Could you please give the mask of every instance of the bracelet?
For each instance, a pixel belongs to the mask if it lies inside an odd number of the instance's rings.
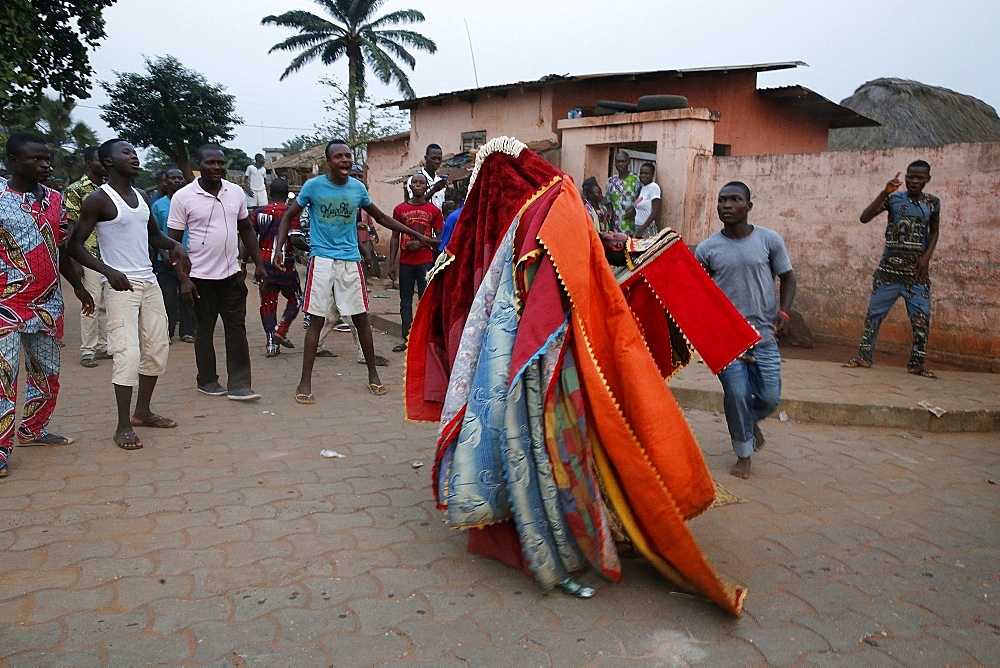
[[[790,322],[792,320],[791,319],[788,313],[783,310],[778,310],[778,314],[784,317],[786,321]]]

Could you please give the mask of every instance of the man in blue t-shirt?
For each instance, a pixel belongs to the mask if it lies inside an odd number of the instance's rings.
[[[295,396],[297,403],[314,404],[315,399],[311,391],[311,377],[320,335],[326,316],[335,307],[344,316],[350,316],[357,330],[369,376],[367,386],[372,395],[381,396],[387,392],[378,375],[372,335],[368,315],[368,303],[357,233],[357,208],[362,208],[384,227],[414,237],[428,247],[434,249],[438,241],[414,232],[385,214],[373,204],[364,184],[349,175],[353,160],[350,148],[341,140],[333,140],[326,146],[327,174],[312,178],[305,183],[295,201],[290,205],[281,222],[276,247],[283,250],[292,221],[307,207],[309,212],[310,244],[309,277],[305,287],[303,308],[310,317],[310,324],[305,337],[302,374]]]
[[[732,476],[749,478],[752,453],[764,446],[765,439],[757,423],[776,410],[781,398],[780,355],[775,337],[786,329],[796,290],[796,281],[783,239],[777,232],[748,223],[748,215],[753,206],[748,186],[741,182],[729,182],[718,194],[717,211],[724,229],[698,244],[695,255],[719,288],[761,336],[760,341],[718,374],[724,393],[724,410],[737,462],[729,469]],[[775,298],[774,277],[779,281],[779,298]]]

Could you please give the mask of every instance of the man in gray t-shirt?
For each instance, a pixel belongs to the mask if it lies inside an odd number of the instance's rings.
[[[761,336],[761,340],[746,353],[719,373],[724,392],[724,406],[734,451],[739,459],[729,472],[740,478],[748,478],[752,452],[763,447],[765,440],[757,423],[773,412],[781,400],[780,355],[775,337],[787,327],[796,289],[795,276],[782,238],[777,232],[748,224],[747,218],[752,206],[749,189],[743,182],[730,182],[719,192],[717,210],[724,229],[698,245],[695,254],[717,285]],[[780,307],[775,295],[774,278],[780,279]]]

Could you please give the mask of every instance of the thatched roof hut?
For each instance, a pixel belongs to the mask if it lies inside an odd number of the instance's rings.
[[[325,151],[325,145],[319,145],[304,150],[298,153],[287,156],[268,164],[267,168],[276,175],[287,180],[290,187],[299,187],[307,180],[320,173],[326,164]]]
[[[993,142],[1000,141],[1000,120],[995,109],[979,99],[944,88],[898,78],[880,78],[864,84],[840,104],[881,123],[881,127],[833,129],[829,134],[829,150],[871,150],[898,147],[925,147],[956,143]]]

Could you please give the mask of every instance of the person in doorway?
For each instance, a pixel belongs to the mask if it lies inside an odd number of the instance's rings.
[[[605,190],[612,216],[611,225],[613,231],[628,233],[626,227],[625,214],[634,203],[641,187],[638,177],[630,171],[630,156],[625,150],[619,150],[615,155],[614,164],[617,173],[608,178]]]
[[[402,342],[393,348],[393,353],[406,351],[406,342],[413,317],[413,292],[416,287],[418,298],[422,297],[427,281],[426,276],[434,261],[434,251],[425,247],[420,241],[408,234],[393,231],[390,243],[390,279],[399,281],[399,290]],[[410,179],[411,198],[395,207],[393,211],[393,219],[425,237],[440,237],[444,221],[440,210],[424,198],[429,188],[427,180],[423,173],[416,173]]]
[[[117,138],[100,145],[99,156],[108,173],[108,181],[84,201],[79,220],[70,239],[69,251],[77,261],[106,276],[109,288],[106,292],[109,326],[109,350],[114,356],[113,384],[117,407],[117,423],[113,439],[116,445],[125,450],[140,450],[144,445],[133,429],[138,426],[158,428],[175,428],[177,423],[152,411],[150,404],[158,377],[165,371],[169,346],[166,309],[153,269],[148,247],[169,251],[169,260],[180,275],[186,277],[190,270],[190,263],[183,245],[163,235],[152,215],[146,196],[131,185],[139,170],[138,154],[130,143]],[[84,241],[96,230],[101,250],[101,260],[92,256],[84,246]],[[135,386],[138,390],[135,410],[131,413],[131,400]]]
[[[103,279],[99,273],[87,267],[82,267],[82,278],[84,287],[94,300],[96,308],[94,312],[89,314],[81,311],[81,353],[80,364],[86,368],[94,368],[98,366],[98,360],[112,358],[107,352],[107,320],[103,294]],[[106,176],[106,171],[98,156],[98,147],[92,146],[84,149],[85,174],[78,180],[68,186],[63,194],[63,199],[70,231],[77,222],[84,199],[103,184]],[[100,259],[100,253],[96,234],[92,234],[85,242],[85,246],[92,255]]]
[[[635,238],[647,238],[655,236],[659,232],[658,221],[661,211],[661,192],[658,184],[654,182],[655,172],[655,165],[647,162],[640,167],[639,178],[641,187],[633,205],[626,210],[623,231]]]
[[[898,173],[860,215],[860,221],[865,225],[885,210],[888,215],[883,254],[874,274],[871,295],[857,356],[843,365],[850,368],[870,368],[873,364],[873,355],[880,326],[898,298],[903,297],[912,330],[912,347],[907,367],[908,373],[934,379],[937,375],[925,367],[930,318],[930,284],[929,267],[938,240],[941,204],[939,198],[923,191],[931,179],[930,164],[921,159],[908,165],[905,176],[905,191],[899,191]]]
[[[737,461],[730,470],[731,475],[744,479],[749,477],[753,451],[763,448],[765,440],[758,423],[777,409],[781,396],[781,359],[776,339],[787,327],[796,290],[796,281],[783,239],[777,232],[748,223],[748,215],[753,206],[749,188],[743,182],[730,182],[723,187],[718,195],[717,210],[723,229],[700,243],[694,254],[716,284],[760,335],[760,340],[746,353],[723,369],[718,375],[724,390],[724,412]],[[779,282],[780,306],[775,297],[774,280],[776,276]]]
[[[196,390],[210,396],[224,396],[233,401],[254,401],[261,398],[252,388],[251,362],[246,330],[246,300],[248,292],[239,264],[237,238],[242,241],[255,266],[254,280],[258,282],[266,277],[259,246],[249,222],[246,198],[239,188],[224,180],[226,169],[225,157],[221,147],[215,144],[205,144],[198,149],[197,156],[201,176],[175,193],[171,202],[168,224],[170,238],[180,242],[186,230],[189,234],[189,253],[192,267],[190,279],[182,278],[182,298],[193,304],[196,322],[195,353],[197,368]],[[219,383],[213,338],[216,324],[220,317],[224,326],[228,389]]]

